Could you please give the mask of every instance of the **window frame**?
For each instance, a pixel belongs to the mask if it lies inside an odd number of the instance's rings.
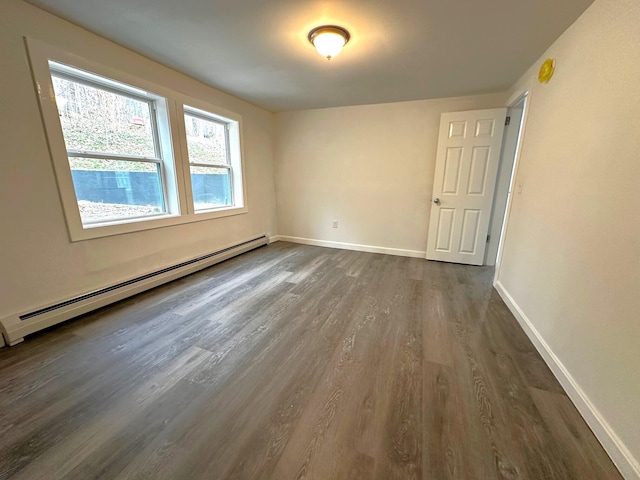
[[[232,118],[233,114],[226,112],[226,116],[220,114],[220,108],[215,112],[208,111],[202,108],[195,107],[190,104],[182,104],[181,126],[183,130],[181,137],[185,142],[184,154],[188,164],[188,178],[191,183],[191,166],[210,168],[226,168],[229,172],[232,204],[227,206],[221,206],[205,209],[196,209],[193,197],[190,198],[190,205],[196,215],[210,214],[235,208],[243,208],[245,198],[243,192],[243,172],[240,149],[241,142],[239,124],[241,120]],[[225,152],[227,159],[227,164],[211,164],[192,162],[189,156],[185,120],[185,115],[223,125],[225,130]],[[190,184],[188,190],[193,195],[193,189]]]
[[[45,134],[69,236],[72,242],[141,231],[247,213],[246,188],[242,132],[242,117],[203,100],[189,96],[131,74],[52,46],[33,38],[24,38],[40,109]],[[166,214],[122,219],[83,225],[80,215],[65,142],[55,97],[49,61],[64,65],[87,73],[128,86],[132,92],[143,92],[154,99],[156,111],[151,113],[157,125],[158,145],[163,167],[163,184]],[[240,188],[235,192],[236,204],[218,209],[195,212],[191,187],[189,158],[187,153],[183,104],[235,123],[237,143],[235,155],[237,164],[236,181]]]
[[[180,101],[176,106],[180,131],[183,163],[184,168],[183,175],[187,186],[186,190],[189,214],[203,220],[247,212],[246,181],[244,162],[242,117],[232,112],[213,105],[205,101],[181,94]],[[227,134],[229,140],[227,153],[232,173],[232,182],[231,186],[233,198],[233,204],[229,206],[223,206],[212,209],[200,210],[196,211],[194,203],[190,169],[191,165],[189,158],[185,123],[185,113],[192,115],[195,111],[194,116],[227,124],[229,128]]]
[[[67,81],[108,92],[113,94],[147,104],[150,116],[154,154],[153,157],[111,153],[104,151],[66,149],[68,159],[73,158],[89,158],[111,160],[135,163],[144,163],[156,165],[160,177],[164,211],[159,213],[93,221],[83,222],[83,229],[104,225],[113,225],[127,221],[133,221],[156,217],[161,217],[175,213],[176,206],[169,203],[170,198],[168,185],[171,179],[168,175],[160,139],[157,101],[164,103],[165,99],[144,91],[136,92],[128,86],[120,83],[113,85],[114,81],[50,60],[48,61],[50,76],[63,79]],[[64,127],[62,129],[64,140]]]

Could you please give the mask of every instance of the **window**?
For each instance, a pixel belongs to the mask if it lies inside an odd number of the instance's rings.
[[[232,171],[229,141],[230,122],[216,118],[186,105],[184,119],[194,206],[196,212],[229,206],[233,204]]]
[[[50,61],[49,66],[79,212],[83,226],[167,214],[165,171],[157,128],[156,103],[163,100],[143,91],[54,62]]]
[[[32,39],[27,39],[30,61],[61,202],[71,240],[76,241],[246,213],[241,137],[241,117],[202,100],[63,51]]]

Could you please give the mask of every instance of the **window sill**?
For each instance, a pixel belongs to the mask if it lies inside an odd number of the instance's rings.
[[[96,224],[84,226],[80,225],[76,227],[73,222],[68,221],[70,238],[72,242],[82,241],[104,237],[130,233],[203,221],[219,218],[243,214],[248,212],[247,207],[229,207],[227,208],[204,211],[200,213],[192,213],[181,215],[171,215],[171,214],[146,218],[138,218],[130,220],[124,220],[118,223]]]

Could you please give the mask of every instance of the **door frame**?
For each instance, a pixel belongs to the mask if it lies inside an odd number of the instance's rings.
[[[498,245],[493,281],[494,285],[498,281],[501,267],[504,243],[508,230],[509,223],[512,204],[514,199],[514,195],[520,194],[516,189],[517,181],[523,142],[526,129],[529,110],[531,99],[531,88],[529,87],[514,93],[507,102],[507,108],[513,108],[523,101],[523,110],[521,122],[517,140],[511,177],[509,187],[511,193],[508,197]]]
[[[440,188],[436,186],[439,173],[446,172],[446,160],[441,155],[447,156],[448,147],[444,146],[453,139],[445,122],[454,121],[458,123],[464,119],[465,126],[470,120],[476,122],[491,120],[493,126],[489,138],[489,147],[490,157],[485,167],[485,171],[483,192],[486,191],[486,184],[492,177],[493,187],[490,195],[483,194],[478,196],[489,201],[486,214],[487,220],[483,219],[481,214],[476,226],[474,250],[481,250],[483,254],[473,253],[466,259],[458,258],[469,252],[439,251],[437,247],[438,239],[436,234],[439,229],[433,222],[438,222],[438,217],[433,215],[435,206],[431,204],[425,256],[426,260],[449,262],[468,265],[483,266],[486,255],[486,243],[484,239],[491,225],[491,217],[493,209],[496,184],[502,155],[507,107],[467,110],[463,111],[441,112],[434,175],[434,186],[431,197],[433,202],[440,207],[440,203],[433,197],[446,195]],[[471,134],[463,133],[461,141],[466,145],[469,141],[473,144],[483,139],[486,135]],[[487,229],[483,235],[477,235],[481,225],[486,222]],[[454,229],[449,233],[452,237],[456,228],[463,228],[464,224],[455,227],[455,223],[462,223],[454,221]],[[457,171],[456,182],[460,187],[460,166]],[[484,207],[478,206],[477,212],[485,211]],[[456,187],[456,199],[461,197]],[[471,151],[472,157],[476,147],[472,146]],[[489,170],[494,170],[494,175],[488,174]],[[489,160],[496,155],[495,161]],[[495,134],[497,128],[500,134]],[[472,197],[465,194],[465,198]],[[466,125],[464,131],[468,131]],[[470,158],[470,169],[472,163]],[[464,160],[461,165],[465,164]]]

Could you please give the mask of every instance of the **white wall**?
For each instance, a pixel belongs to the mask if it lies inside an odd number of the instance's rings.
[[[619,453],[601,434],[601,439],[629,478],[640,478],[640,469],[633,473],[632,464],[640,459],[640,97],[640,2],[636,0],[598,0],[557,40],[545,55],[512,89],[513,96],[529,85],[533,87],[517,180],[524,190],[514,196],[498,281],[572,378],[603,423],[599,426],[592,422],[592,428],[600,433],[608,427],[614,444],[618,440]],[[544,57],[555,57],[557,64],[555,76],[547,86],[531,82]]]
[[[273,115],[236,98],[220,92],[29,5],[13,0],[2,0],[0,7],[0,157],[0,318],[63,299],[167,266],[264,233],[273,234],[276,230],[275,194],[273,179]],[[68,49],[122,71],[134,72],[137,76],[204,100],[242,115],[244,126],[244,149],[249,213],[235,216],[73,243],[69,241],[22,36],[30,36],[63,49]]]
[[[502,107],[506,99],[505,93],[475,96],[289,112],[276,114],[276,185],[278,206],[279,234],[323,241],[351,243],[417,253],[426,251],[427,236],[440,114],[446,112]],[[339,220],[339,229],[333,229],[331,221]]]

